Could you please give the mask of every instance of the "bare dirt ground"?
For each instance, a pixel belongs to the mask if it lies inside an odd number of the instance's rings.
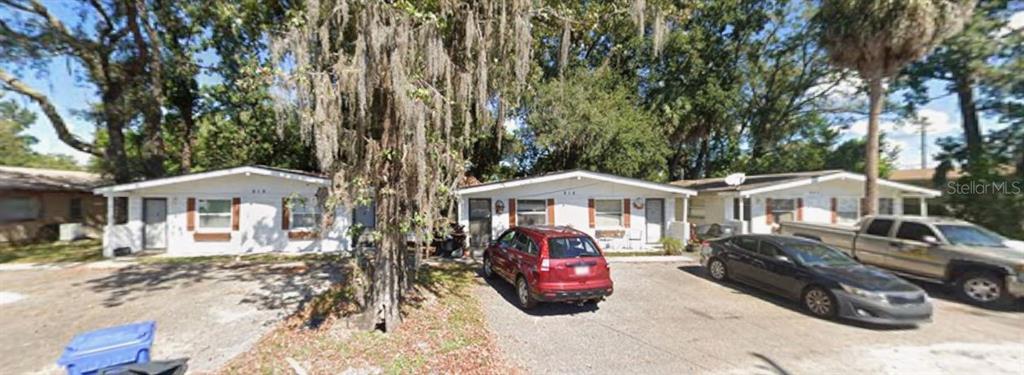
[[[332,281],[341,279],[340,271],[327,262],[299,262],[272,264],[226,263],[142,264],[115,269],[94,269],[87,267],[53,270],[13,271],[0,272],[0,354],[4,374],[41,373],[63,373],[55,364],[64,347],[76,333],[115,325],[148,320],[156,321],[157,329],[152,358],[159,359],[190,357],[190,373],[204,373],[216,371],[230,359],[247,350],[278,321],[295,310],[296,306]]]
[[[890,328],[816,319],[801,312],[797,304],[744,286],[711,282],[697,265],[679,263],[613,264],[612,269],[616,293],[596,307],[546,303],[527,313],[514,306],[514,289],[503,281],[488,281],[476,289],[489,323],[507,357],[529,373],[610,373],[662,374],[675,373],[750,374],[1024,374],[1024,314],[1020,311],[990,311],[956,302],[941,287],[927,287],[935,305],[934,321],[915,328]]]

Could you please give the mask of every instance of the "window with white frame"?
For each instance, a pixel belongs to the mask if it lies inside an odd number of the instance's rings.
[[[622,227],[623,205],[623,200],[611,199],[613,200],[595,200],[595,207],[596,227]]]
[[[796,217],[796,199],[785,198],[783,199],[771,199],[770,206],[769,208],[775,222],[795,221]]]
[[[198,199],[198,205],[199,227],[210,229],[228,229],[231,225],[232,216],[230,199]]]
[[[700,199],[690,199],[688,209],[688,218],[692,220],[702,220],[706,218],[706,210],[704,200]]]
[[[542,225],[547,224],[547,206],[545,200],[517,200],[516,213],[516,224],[520,226],[535,225]]]
[[[307,199],[291,199],[290,216],[290,221],[292,229],[312,229],[317,227],[321,218],[319,207],[313,200]]]
[[[838,222],[849,224],[856,223],[859,219],[859,199],[850,197],[848,198],[837,198],[837,202],[836,213]]]
[[[0,199],[0,222],[9,222],[35,220],[39,217],[40,211],[40,201],[34,197],[4,197]]]
[[[878,213],[882,215],[894,215],[894,198],[878,198]]]

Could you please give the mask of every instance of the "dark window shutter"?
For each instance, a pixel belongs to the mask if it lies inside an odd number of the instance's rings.
[[[509,205],[509,226],[511,227],[515,227],[516,225],[516,202],[515,198],[509,198],[508,203],[509,201],[508,207]]]
[[[187,231],[195,231],[196,211],[196,202],[195,198],[187,198],[187,208],[186,219],[187,223],[186,228],[187,226]]]
[[[232,198],[232,204],[231,208],[232,218],[232,231],[238,231],[240,226],[240,198]]]
[[[622,217],[623,227],[628,228],[630,227],[630,199],[626,198],[623,201],[623,208]]]
[[[591,228],[595,228],[596,226],[596,220],[595,203],[594,199],[588,199],[588,207],[589,223],[589,227]]]
[[[837,198],[833,197],[832,199],[831,197],[831,223],[835,224],[836,222],[837,224]]]
[[[555,206],[554,199],[547,199],[547,212],[548,220],[547,220],[549,225],[555,225]]]
[[[797,206],[796,221],[803,221],[803,209],[804,207],[802,198],[797,198],[796,202]]]
[[[282,210],[282,222],[281,226],[282,230],[290,230],[290,210],[288,206],[288,198],[282,198],[282,204],[281,202]]]

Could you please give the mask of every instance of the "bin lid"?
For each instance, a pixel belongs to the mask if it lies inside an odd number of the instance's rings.
[[[59,362],[77,356],[127,345],[136,344],[150,340],[155,330],[155,321],[146,321],[125,325],[110,327],[83,333],[76,335],[67,346]]]

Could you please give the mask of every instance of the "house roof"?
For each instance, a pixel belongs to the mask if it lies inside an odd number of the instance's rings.
[[[100,175],[87,172],[7,166],[0,166],[0,190],[52,191],[81,191],[88,192],[94,187],[99,185],[104,181]]]
[[[140,181],[99,187],[92,191],[97,194],[105,194],[149,188],[199,180],[242,174],[251,174],[297,180],[304,182],[325,185],[329,184],[329,180],[322,175],[316,173],[257,165],[252,165],[214,170]]]
[[[811,184],[833,180],[849,180],[865,181],[864,175],[838,170],[815,171],[754,175],[746,176],[744,180],[740,185],[732,186],[726,183],[724,178],[714,178],[694,180],[681,180],[673,182],[672,184],[693,189],[703,193],[718,192],[736,192],[743,196],[780,190]],[[939,191],[883,179],[879,179],[879,185],[932,197],[942,195]]]
[[[458,194],[470,194],[521,186],[567,179],[584,178],[608,182],[666,192],[687,195],[697,195],[695,190],[676,185],[652,182],[639,179],[577,169],[578,170],[559,171],[533,176],[488,183],[458,189]]]

